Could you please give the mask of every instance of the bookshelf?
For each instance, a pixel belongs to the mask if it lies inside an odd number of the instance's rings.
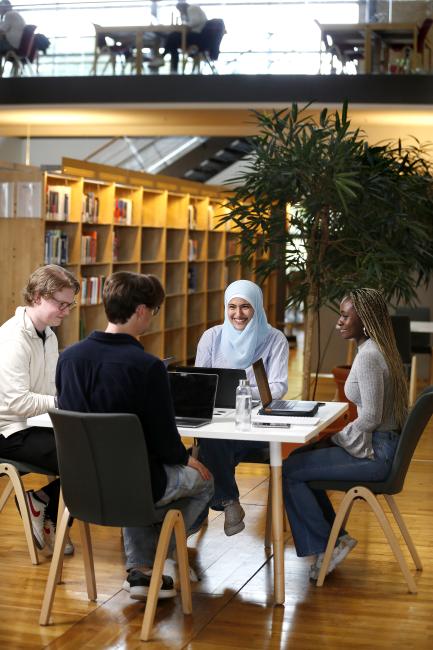
[[[222,189],[173,178],[158,176],[64,158],[61,173],[44,173],[36,168],[0,162],[0,183],[10,184],[5,189],[13,191],[19,183],[41,184],[40,214],[29,219],[15,214],[8,218],[0,218],[0,266],[8,288],[0,297],[0,316],[3,323],[21,302],[20,291],[31,271],[39,265],[55,259],[74,273],[83,286],[77,307],[57,330],[60,349],[72,344],[95,329],[105,329],[106,323],[101,297],[105,277],[116,271],[129,271],[154,274],[159,277],[166,291],[166,299],[158,315],[152,319],[150,331],[140,338],[144,348],[159,357],[175,356],[177,363],[193,362],[199,338],[205,329],[222,322],[224,290],[227,284],[242,277],[254,279],[254,272],[249,268],[242,272],[239,262],[231,258],[240,252],[238,234],[232,224],[218,225],[223,209],[224,193]],[[275,300],[271,278],[263,287],[266,303],[274,310]]]

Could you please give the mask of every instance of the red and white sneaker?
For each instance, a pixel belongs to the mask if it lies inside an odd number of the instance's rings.
[[[33,490],[25,492],[32,526],[33,537],[38,548],[41,550],[45,547],[44,531],[43,533],[46,504],[39,499],[35,494]],[[19,511],[18,501],[15,496],[15,502]]]
[[[44,534],[44,539],[45,543],[44,552],[45,556],[48,557],[52,556],[54,549],[55,540],[56,532],[56,527],[52,521],[48,518],[45,518],[44,526],[43,530]],[[66,534],[66,542],[64,550],[64,555],[72,555],[74,552],[74,546],[69,536],[69,531]]]

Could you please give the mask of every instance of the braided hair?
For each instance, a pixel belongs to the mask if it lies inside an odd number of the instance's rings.
[[[396,420],[399,427],[401,429],[407,417],[408,405],[408,386],[401,358],[397,348],[393,328],[384,297],[379,291],[369,288],[354,289],[349,293],[349,297],[357,314],[363,323],[365,334],[375,342],[384,357],[389,369],[394,398],[394,408]]]

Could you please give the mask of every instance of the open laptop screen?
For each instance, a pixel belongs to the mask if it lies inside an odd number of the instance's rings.
[[[215,403],[216,408],[234,409],[236,405],[236,390],[239,384],[240,379],[246,379],[246,371],[241,369],[221,368],[215,368],[195,366],[180,366],[174,369],[179,372],[197,373],[204,374],[218,374],[218,385]]]
[[[172,398],[176,417],[189,418],[212,419],[218,380],[218,376],[214,374],[206,374],[175,372],[168,372]]]
[[[272,401],[272,396],[269,385],[266,372],[264,366],[262,358],[253,363],[253,368],[259,392],[260,397],[263,407],[268,406]]]

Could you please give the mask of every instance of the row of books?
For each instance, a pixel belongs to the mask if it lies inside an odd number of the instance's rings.
[[[99,199],[94,192],[88,192],[83,195],[82,214],[82,221],[86,223],[97,223],[99,218]]]
[[[67,186],[49,186],[47,190],[46,205],[46,218],[50,220],[63,221],[68,221],[70,217],[71,193],[71,187]]]
[[[191,237],[188,241],[188,259],[189,261],[193,261],[198,259],[198,241],[195,239],[191,239]]]
[[[60,265],[68,263],[69,253],[68,249],[69,247],[69,239],[66,233],[59,229],[55,229],[51,230],[47,230],[45,234],[44,261],[45,264],[58,264]]]
[[[81,263],[86,264],[95,263],[97,256],[97,231],[91,231],[82,235],[81,242]]]
[[[132,201],[129,199],[115,199],[114,216],[114,223],[119,224],[132,225]]]
[[[105,276],[92,276],[88,277],[83,277],[81,281],[81,305],[91,305],[98,304],[102,302],[102,297],[103,289],[105,281]]]

